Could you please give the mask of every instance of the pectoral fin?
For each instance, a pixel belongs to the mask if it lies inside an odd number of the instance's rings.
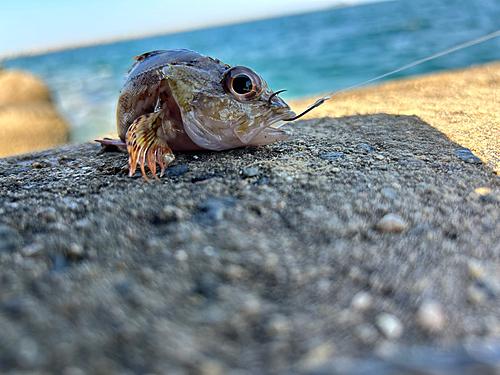
[[[159,180],[156,174],[156,163],[160,164],[161,172],[160,177],[164,175],[165,170],[174,159],[172,151],[165,140],[158,136],[161,132],[161,128],[162,122],[160,116],[160,111],[155,113],[145,114],[138,117],[130,126],[126,134],[126,143],[129,156],[129,162],[130,168],[129,177],[135,173],[138,161],[142,173],[145,179],[149,182],[145,170],[145,164],[147,164],[154,177]]]

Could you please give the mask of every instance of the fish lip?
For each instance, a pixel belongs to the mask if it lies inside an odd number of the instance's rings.
[[[279,113],[278,116],[280,118],[274,119],[274,118],[270,121],[270,125],[269,126],[277,129],[284,125],[287,118],[292,118],[296,116],[296,113],[290,109],[288,109],[283,112],[285,113]]]
[[[274,123],[268,127],[270,127],[276,129],[278,129],[282,127],[282,126],[286,124],[287,123],[282,120],[279,120],[275,123]]]

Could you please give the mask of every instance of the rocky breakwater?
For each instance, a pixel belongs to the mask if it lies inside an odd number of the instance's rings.
[[[0,69],[0,157],[25,153],[31,151],[44,149],[64,144],[68,139],[68,127],[66,122],[57,111],[51,99],[51,95],[46,85],[38,78],[28,72]]]

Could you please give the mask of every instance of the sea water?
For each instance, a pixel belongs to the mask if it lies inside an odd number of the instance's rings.
[[[362,5],[213,28],[106,44],[2,61],[2,66],[30,70],[44,79],[51,87],[57,104],[72,126],[71,138],[75,141],[85,141],[116,131],[115,117],[118,94],[135,55],[157,49],[187,48],[218,59],[230,65],[245,65],[257,71],[274,90],[288,89],[280,96],[287,100],[305,97],[312,97],[363,81],[453,46],[485,35],[500,29],[500,0],[400,0]],[[500,60],[500,37],[484,43],[436,59],[386,78],[390,79]],[[168,28],[168,16],[165,21]]]

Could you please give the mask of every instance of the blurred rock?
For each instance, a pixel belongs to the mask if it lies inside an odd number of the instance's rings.
[[[57,111],[52,102],[49,90],[43,82],[32,74],[25,72],[1,69],[0,74],[0,157],[4,157],[57,146],[68,141],[68,127],[65,121]]]
[[[391,339],[398,339],[402,334],[404,329],[403,325],[399,319],[395,316],[387,313],[383,313],[377,316],[376,321],[377,325],[386,338]]]
[[[373,298],[371,294],[367,292],[357,292],[359,293],[355,294],[351,302],[351,306],[356,310],[361,311],[366,311],[373,307],[373,302],[374,304]]]
[[[407,226],[405,221],[399,216],[391,213],[386,215],[377,223],[376,228],[378,231],[385,232],[400,233],[405,230]]]
[[[441,304],[435,301],[425,301],[419,308],[417,312],[417,322],[421,329],[429,333],[434,333],[443,331],[445,327],[447,320],[446,316],[444,312]]]
[[[21,104],[29,102],[51,102],[50,92],[44,83],[39,79],[30,73],[19,71],[2,69],[0,72],[0,105]]]

